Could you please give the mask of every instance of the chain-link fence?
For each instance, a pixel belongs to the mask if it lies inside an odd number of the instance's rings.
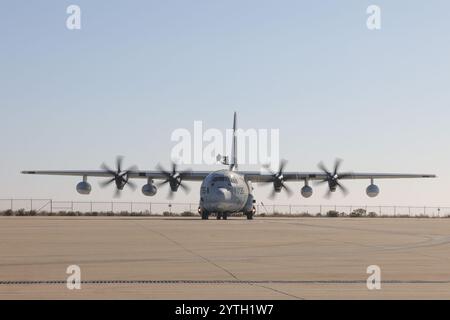
[[[57,201],[50,199],[0,199],[0,213],[8,215],[44,215],[73,214],[98,215],[102,214],[109,215],[197,215],[198,203],[152,202],[129,202],[113,201],[109,202],[91,201]],[[264,216],[362,216],[419,217],[450,217],[450,207],[431,207],[397,206],[335,205],[291,205],[287,204],[265,205],[261,203],[256,205],[256,214]]]

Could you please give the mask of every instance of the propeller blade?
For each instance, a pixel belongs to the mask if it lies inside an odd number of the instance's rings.
[[[182,179],[187,176],[189,176],[192,172],[192,170],[190,169],[186,169],[188,170],[185,170],[179,173],[180,178]]]
[[[322,171],[329,175],[330,173],[323,163],[324,162],[321,162],[318,164],[318,168]]]
[[[335,176],[337,174],[342,161],[341,159],[337,158],[335,161],[334,172],[333,176]]]
[[[273,171],[271,166],[270,163],[266,163],[261,166],[272,175],[275,176],[276,174],[277,173]]]
[[[136,165],[132,165],[134,166],[129,167],[126,171],[127,174],[131,172],[135,172],[138,171],[138,167]]]
[[[293,191],[286,185],[283,183],[282,184],[282,188],[284,188],[290,198],[293,194]]]
[[[337,182],[337,185],[346,197],[348,194],[349,193],[347,188],[341,184],[342,183]]]
[[[101,187],[105,187],[109,185],[110,184],[115,181],[115,177],[109,180],[104,181],[99,183]]]
[[[125,184],[128,185],[134,192],[137,188],[137,186],[134,182],[130,181],[127,180]]]
[[[156,183],[157,184],[155,185],[159,187],[169,182],[169,179],[166,179],[166,180]]]
[[[269,198],[270,200],[274,200],[277,192],[273,189],[269,195]]]
[[[329,181],[326,179],[322,180],[320,180],[314,181],[315,186],[316,185],[320,185],[324,183],[326,183]]]
[[[180,183],[179,187],[181,187],[186,193],[190,193],[190,189],[191,191],[190,187],[183,183]]]
[[[157,164],[156,169],[161,172],[164,176],[169,177],[171,176],[171,173],[167,171],[159,164]]]
[[[175,191],[174,193],[170,188],[168,194],[166,198],[170,200],[173,199],[174,195]]]
[[[287,160],[283,159],[280,162],[280,166],[279,168],[278,175],[281,176],[283,171],[284,171],[284,167],[286,166],[287,162]]]
[[[172,165],[172,175],[173,177],[176,173],[176,168],[177,166],[175,162],[173,162]]]
[[[116,165],[117,171],[118,173],[122,172],[121,167],[122,167],[123,157],[124,156],[117,156],[116,159]]]
[[[102,163],[100,167],[105,171],[114,176],[116,175],[116,172],[111,169],[104,163]]]

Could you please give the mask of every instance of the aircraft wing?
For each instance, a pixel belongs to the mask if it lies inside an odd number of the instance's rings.
[[[352,179],[390,179],[413,178],[434,178],[437,176],[433,174],[414,174],[392,173],[354,173],[350,172],[348,173],[340,173],[339,175],[341,180]],[[283,181],[293,181],[316,180],[323,180],[327,178],[326,174],[322,172],[283,172]],[[258,171],[243,171],[239,173],[244,175],[246,179],[256,183],[261,182],[271,182],[273,179],[273,175],[269,173],[262,173]]]
[[[61,176],[69,176],[92,177],[102,177],[107,178],[111,177],[111,174],[103,170],[84,170],[80,171],[74,170],[65,170],[59,171],[55,170],[49,171],[41,171],[21,171],[22,174],[48,175]],[[166,179],[166,176],[160,171],[147,171],[135,170],[128,173],[128,178],[157,179]],[[190,171],[185,173],[183,177],[183,181],[202,181],[211,171]]]
[[[408,174],[386,173],[344,173],[340,175],[342,180],[351,179],[388,179],[411,178],[435,178],[436,176],[432,174]],[[54,170],[50,171],[22,171],[22,174],[49,175],[63,176],[98,177],[109,177],[112,175],[102,170],[86,170],[82,171],[72,170],[65,170],[61,171]],[[321,172],[283,172],[284,181],[322,180],[326,178],[325,174]],[[272,181],[273,177],[271,174],[258,171],[239,171],[239,173],[245,176],[245,179],[254,182],[268,182]],[[159,171],[142,171],[138,170],[129,172],[129,178],[156,179],[165,179],[166,177]],[[186,173],[182,180],[186,181],[202,181],[211,171],[191,171]]]

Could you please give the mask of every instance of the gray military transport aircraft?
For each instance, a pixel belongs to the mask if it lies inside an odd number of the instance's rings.
[[[211,213],[216,213],[217,219],[227,219],[228,214],[242,212],[248,219],[252,219],[256,211],[252,183],[264,183],[273,185],[273,190],[270,196],[272,198],[283,190],[290,195],[294,192],[284,183],[290,181],[301,181],[305,184],[301,189],[301,195],[306,198],[312,197],[313,190],[308,182],[315,181],[319,184],[328,183],[328,191],[326,195],[328,197],[339,188],[344,194],[348,193],[347,189],[341,184],[340,180],[355,179],[368,179],[371,183],[366,189],[366,194],[370,197],[376,197],[379,193],[379,187],[374,184],[374,179],[419,178],[433,178],[437,176],[430,174],[404,174],[339,172],[341,160],[337,159],[334,166],[334,171],[329,171],[321,162],[318,166],[321,172],[284,172],[286,161],[281,161],[278,171],[265,173],[258,171],[238,171],[237,154],[236,113],[234,113],[232,146],[231,157],[218,157],[219,161],[229,169],[214,171],[177,171],[176,166],[173,162],[172,171],[166,171],[159,164],[156,171],[139,170],[134,166],[126,170],[122,170],[122,157],[116,157],[116,170],[112,170],[105,164],[101,165],[102,170],[62,171],[22,171],[23,174],[78,176],[83,178],[82,182],[78,183],[76,187],[77,192],[84,195],[90,194],[91,186],[87,181],[87,177],[102,177],[110,179],[100,184],[104,187],[114,182],[116,186],[116,197],[126,185],[135,190],[136,186],[130,179],[140,178],[148,181],[142,188],[142,193],[146,196],[154,196],[157,192],[157,187],[168,183],[170,187],[170,197],[181,187],[185,192],[191,190],[183,181],[202,181],[200,192],[200,199],[198,211],[202,219],[208,219]],[[153,180],[160,180],[161,182],[155,184]]]

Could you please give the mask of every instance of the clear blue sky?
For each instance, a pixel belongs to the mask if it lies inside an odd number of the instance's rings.
[[[97,169],[103,160],[112,163],[116,154],[125,155],[128,164],[136,164],[142,169],[153,169],[158,162],[168,165],[171,147],[170,134],[176,128],[193,128],[193,120],[203,120],[207,127],[225,129],[230,127],[234,110],[238,111],[240,126],[246,128],[280,128],[281,157],[289,160],[288,170],[314,171],[318,162],[323,159],[330,167],[335,156],[345,159],[343,170],[363,171],[437,173],[439,180],[378,181],[382,192],[377,199],[368,199],[364,192],[367,182],[346,182],[351,192],[347,198],[337,195],[328,201],[322,198],[325,188],[316,188],[312,199],[302,199],[299,194],[300,184],[291,185],[298,192],[289,202],[311,204],[324,203],[450,205],[450,127],[448,123],[450,116],[450,3],[446,1],[279,1],[56,1],[1,1],[0,6],[0,104],[1,112],[0,143],[2,152],[0,198],[21,197],[106,200],[111,198],[113,189],[100,190],[96,181],[91,181],[95,191],[87,198],[78,195],[74,188],[79,179],[68,177],[36,177],[19,175],[23,169]],[[82,29],[77,31],[66,30],[66,7],[71,4],[80,5],[82,12]],[[371,3],[381,6],[382,30],[370,32],[366,27],[366,9]],[[187,197],[180,192],[176,201],[198,201],[198,184],[193,184],[193,192]],[[138,192],[124,192],[124,200],[151,200]],[[255,190],[260,201],[270,192],[266,186]],[[164,200],[167,190],[162,190],[154,200]],[[202,165],[191,169],[206,169]]]

